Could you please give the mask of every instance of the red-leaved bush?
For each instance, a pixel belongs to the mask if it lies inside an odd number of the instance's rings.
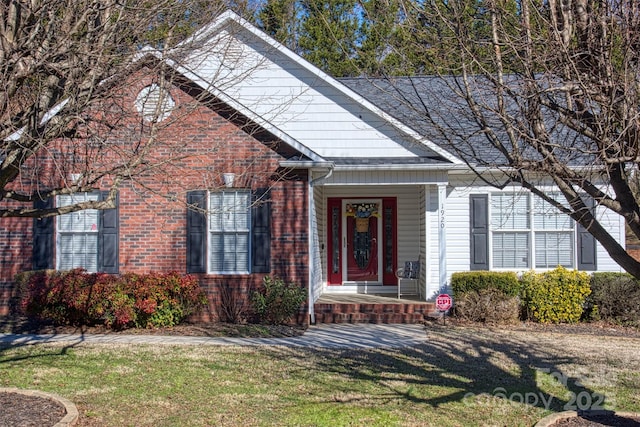
[[[99,273],[88,273],[80,268],[64,272],[50,271],[31,272],[16,279],[21,289],[20,310],[23,314],[51,320],[59,324],[88,325],[102,324],[113,329],[120,329],[132,327],[142,328],[168,326],[173,326],[181,322],[188,316],[196,312],[206,304],[206,299],[196,279],[190,275],[182,276],[176,272],[140,274],[127,273],[119,276]]]

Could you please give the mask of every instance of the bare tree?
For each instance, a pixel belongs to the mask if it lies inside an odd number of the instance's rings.
[[[422,3],[404,2],[405,24],[413,35],[411,47],[404,46],[414,57],[422,49],[432,62],[432,71],[438,74],[437,84],[428,85],[395,91],[396,97],[409,102],[414,111],[413,124],[425,129],[465,160],[481,179],[498,188],[518,183],[571,217],[589,231],[602,245],[616,262],[636,277],[640,278],[640,263],[631,256],[590,207],[594,203],[623,217],[632,233],[640,237],[640,201],[633,189],[631,177],[640,157],[640,3],[634,0],[430,0]],[[551,181],[567,200],[557,200],[542,187]],[[432,57],[433,45],[440,45],[437,57]]]
[[[6,0],[0,6],[0,217],[42,217],[62,214],[82,209],[103,209],[113,207],[117,190],[126,180],[144,185],[143,177],[163,171],[170,177],[173,161],[187,155],[186,151],[172,146],[169,156],[155,136],[162,127],[170,124],[161,117],[169,101],[167,89],[179,77],[164,66],[167,60],[176,61],[195,48],[195,39],[185,42],[200,23],[212,20],[221,10],[221,3],[192,0],[123,1],[119,0]],[[106,200],[90,200],[55,208],[35,208],[34,202],[56,196],[106,187],[111,190]],[[132,94],[127,90],[134,79],[144,79],[151,89],[135,101],[145,120],[132,120],[124,103]],[[145,56],[142,46],[152,46],[153,52]],[[179,114],[173,113],[170,120],[179,120]],[[188,113],[189,107],[182,105],[182,113]]]

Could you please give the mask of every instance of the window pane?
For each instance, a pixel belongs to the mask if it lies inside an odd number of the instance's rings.
[[[499,233],[494,233],[492,241],[493,247],[493,267],[498,268],[527,268],[529,264],[529,237],[528,233],[511,233],[501,232]]]
[[[250,206],[251,196],[249,191],[225,191],[211,194],[210,205],[212,212],[210,216],[210,230],[212,231],[210,241],[210,272],[249,272],[249,250]]]
[[[236,271],[248,271],[249,267],[248,263],[249,259],[248,253],[249,249],[249,239],[248,234],[238,234],[236,237]]]
[[[236,204],[235,203],[236,218],[236,230],[248,230],[249,224],[250,218],[249,220],[250,209],[249,211],[250,203],[250,196],[248,192],[237,193]]]
[[[491,224],[493,229],[529,229],[529,198],[528,194],[511,194],[495,193],[491,195]]]
[[[224,249],[223,240],[223,236],[220,234],[212,234],[210,240],[210,271],[223,271]]]
[[[235,230],[235,218],[236,210],[234,193],[230,194],[226,193],[223,197],[222,212],[222,230],[227,231],[231,231]]]
[[[58,227],[59,231],[71,231],[73,226],[73,215],[71,214],[67,214],[59,216],[58,221]]]
[[[96,272],[98,263],[97,249],[98,247],[98,235],[94,233],[90,234],[61,234],[58,241],[59,261],[58,270],[67,270],[75,268],[83,268],[91,272]]]
[[[58,233],[58,269],[65,270],[76,268],[83,268],[91,272],[96,272],[98,268],[98,232],[99,210],[83,210],[59,216],[57,229]],[[91,200],[96,201],[99,197],[98,193],[78,193],[78,194],[59,196],[57,203],[59,207]]]
[[[209,204],[210,213],[209,222],[210,226],[210,230],[222,230],[222,193],[212,193],[210,196],[210,206]]]
[[[550,230],[573,229],[573,222],[569,216],[561,212],[553,206],[539,197],[534,197],[534,228],[541,230]],[[553,193],[550,195],[556,200],[561,200],[561,195]],[[567,205],[566,200],[561,203]]]
[[[554,268],[560,265],[569,268],[573,267],[573,233],[569,232],[537,232],[535,240],[536,246],[536,268]]]
[[[223,266],[223,271],[236,271],[236,261],[235,256],[236,242],[235,235],[228,234],[223,237],[224,241]]]

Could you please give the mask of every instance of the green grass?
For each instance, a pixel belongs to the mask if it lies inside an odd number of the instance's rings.
[[[40,345],[0,349],[0,386],[42,390],[58,394],[74,401],[81,414],[79,426],[395,426],[533,425],[538,419],[570,402],[572,394],[604,395],[608,408],[640,412],[640,340],[607,337],[605,347],[602,338],[453,328],[428,331],[427,343],[409,349],[387,350],[341,350],[249,347],[112,345]],[[548,411],[542,401],[533,402],[534,394],[551,402]],[[530,404],[518,402],[520,396],[528,396]]]

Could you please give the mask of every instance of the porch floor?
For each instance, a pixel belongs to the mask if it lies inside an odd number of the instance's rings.
[[[387,295],[361,294],[322,294],[314,305],[315,319],[316,323],[421,323],[428,316],[435,312],[435,304],[421,300],[416,296],[404,296],[400,299]]]

